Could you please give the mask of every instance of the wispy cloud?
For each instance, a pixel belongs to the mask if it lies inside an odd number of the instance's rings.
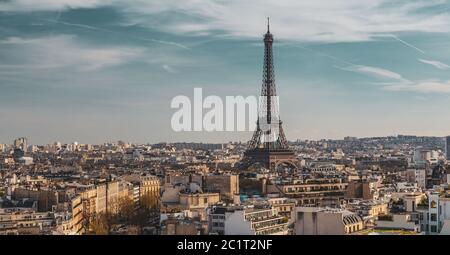
[[[176,73],[176,70],[172,67],[166,64],[162,65],[162,68],[169,73]]]
[[[389,34],[388,36],[393,38],[399,42],[423,54],[425,54],[425,51],[422,50],[408,42],[405,41],[401,39],[397,36],[392,34]]]
[[[90,71],[110,66],[119,65],[136,59],[142,54],[143,49],[135,47],[134,48],[126,47],[93,47],[81,44],[74,35],[59,35],[28,39],[27,38],[11,37],[0,42],[0,44],[3,49],[4,58],[8,60],[8,64],[1,65],[0,68],[6,68],[15,69],[19,68],[34,69],[67,68],[80,71]]]
[[[343,67],[335,67],[342,70],[354,72],[359,73],[377,78],[393,80],[400,81],[405,81],[405,79],[399,74],[395,72],[385,69],[382,68],[363,65],[351,65],[353,66]]]
[[[294,44],[285,44],[287,45],[305,50],[311,52],[320,56],[325,57],[338,62],[347,65],[354,66],[356,65],[350,62],[332,55],[325,53],[321,51],[316,50],[309,47],[306,47],[297,43],[292,43]]]
[[[418,59],[420,62],[431,65],[437,68],[442,70],[446,70],[450,69],[450,66],[446,64],[439,61],[432,60]]]
[[[446,81],[428,80],[423,81],[406,83],[392,84],[394,85],[385,86],[383,89],[391,91],[408,91],[424,93],[450,93],[450,80]]]
[[[375,82],[375,84],[382,86],[382,89],[392,91],[411,91],[421,93],[450,93],[450,81],[444,82],[436,80],[428,80],[415,82],[405,78],[401,74],[384,68],[355,64],[337,57],[297,44],[292,44],[291,46],[297,47],[314,53],[326,57],[339,63],[349,65],[344,67],[338,66],[333,66],[336,68],[342,70],[361,74],[383,80],[383,82]],[[419,61],[438,67],[436,68],[444,69],[449,68],[449,66],[437,61],[419,59]]]
[[[82,8],[91,8],[101,6],[105,6],[110,4],[114,1],[108,0],[41,0],[37,1],[31,0],[12,0],[8,1],[0,1],[0,11],[26,11],[50,11],[66,9],[71,8],[71,9]]]
[[[307,41],[334,42],[365,41],[371,40],[380,33],[390,34],[413,31],[426,32],[450,32],[450,17],[449,13],[419,12],[424,8],[430,8],[442,5],[446,1],[438,0],[430,1],[420,0],[413,3],[406,1],[398,1],[394,5],[384,0],[374,0],[364,1],[352,0],[346,1],[334,0],[330,1],[286,0],[275,1],[261,0],[246,1],[234,0],[215,2],[205,0],[185,1],[181,4],[175,6],[176,1],[158,0],[140,8],[142,12],[164,13],[170,10],[179,11],[192,17],[192,19],[167,22],[158,24],[163,30],[178,33],[201,33],[219,31],[223,34],[238,37],[256,37],[261,33],[261,24],[265,17],[270,16],[272,25],[276,30],[277,38]],[[145,25],[146,20],[140,21]],[[246,22],[241,21],[244,16]],[[135,11],[132,5],[130,9]]]
[[[402,1],[370,0],[365,1],[355,0],[332,0],[328,1],[286,0],[273,1],[267,0],[250,0],[246,1],[236,0],[221,1],[199,0],[188,0],[184,1],[170,0],[154,0],[150,1],[134,0],[125,1],[117,0],[44,0],[40,1],[26,0],[13,0],[0,3],[0,10],[13,11],[46,10],[58,10],[68,8],[92,8],[100,6],[116,6],[118,11],[124,13],[131,23],[158,28],[166,32],[189,34],[206,34],[213,33],[237,37],[252,37],[259,36],[261,32],[261,24],[267,15],[271,17],[272,26],[276,29],[278,38],[306,41],[335,42],[346,42],[371,40],[380,34],[396,34],[400,32],[431,32],[446,33],[450,31],[450,13],[440,11],[429,11],[432,9],[439,10],[449,2],[445,0],[434,0]],[[392,37],[409,47],[414,48],[420,52],[419,48],[397,37]],[[167,19],[167,13],[182,13],[183,15],[175,19]],[[245,16],[245,22],[241,21]]]
[[[375,82],[374,84],[381,86],[383,90],[392,91],[407,91],[421,93],[450,93],[450,80],[446,81],[434,80],[428,80],[412,81],[403,77],[403,76],[398,73],[383,68],[361,65],[353,65],[346,67],[335,67],[342,70],[354,72],[359,73],[380,79],[385,81],[381,82]]]
[[[115,34],[138,40],[145,41],[153,42],[155,43],[173,46],[184,49],[190,49],[190,48],[182,44],[170,41],[159,40],[151,38],[146,38],[132,35],[119,32],[94,26],[76,23],[73,23],[61,21],[60,22],[59,18],[55,20],[43,19],[41,20],[53,23],[60,24],[68,26],[78,27],[79,28],[92,30]]]

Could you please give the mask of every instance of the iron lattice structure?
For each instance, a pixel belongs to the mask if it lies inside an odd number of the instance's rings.
[[[258,114],[257,126],[252,138],[249,142],[247,147],[247,151],[256,149],[277,150],[284,150],[288,149],[288,144],[282,126],[282,122],[279,117],[278,97],[276,91],[273,56],[273,35],[270,33],[269,20],[268,18],[267,32],[264,36],[264,52],[263,79]],[[263,124],[265,128],[260,128]]]

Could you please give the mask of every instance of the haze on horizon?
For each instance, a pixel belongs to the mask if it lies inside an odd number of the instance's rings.
[[[366,0],[297,1],[293,0],[269,1],[220,1],[128,0],[45,0],[39,1],[12,0],[0,2],[0,130],[0,143],[10,143],[17,137],[27,136],[32,144],[44,144],[59,141],[66,143],[75,141],[94,144],[120,140],[143,143],[170,142],[208,142],[249,141],[253,132],[171,132],[170,119],[176,110],[169,108],[172,98],[179,95],[193,96],[193,87],[203,87],[204,95],[231,96],[259,95],[262,77],[263,49],[262,37],[266,29],[266,17],[271,17],[271,31],[274,35],[275,74],[281,114],[286,135],[289,140],[304,139],[341,138],[346,136],[367,137],[402,134],[436,136],[450,136],[450,0]]]

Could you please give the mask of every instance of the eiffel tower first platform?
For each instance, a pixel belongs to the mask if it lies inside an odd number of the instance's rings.
[[[252,138],[248,143],[242,162],[243,166],[247,167],[256,164],[271,170],[275,170],[279,164],[284,163],[289,165],[297,169],[297,162],[294,151],[290,150],[282,126],[282,122],[279,117],[278,100],[276,90],[273,59],[273,35],[270,33],[269,20],[268,18],[267,32],[264,36],[264,53],[263,80],[258,115],[257,126]]]

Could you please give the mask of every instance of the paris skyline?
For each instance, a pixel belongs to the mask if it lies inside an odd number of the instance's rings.
[[[262,78],[263,48],[262,40],[267,15],[271,17],[271,31],[274,35],[275,78],[280,98],[280,111],[288,140],[330,138],[380,136],[400,134],[447,136],[450,132],[450,69],[449,38],[450,18],[448,1],[399,1],[392,3],[381,1],[331,1],[326,4],[291,1],[246,3],[235,1],[222,2],[208,1],[177,3],[169,1],[127,1],[127,9],[120,1],[70,0],[56,1],[48,0],[35,5],[31,0],[0,2],[0,118],[0,142],[10,142],[12,138],[27,136],[36,145],[55,141],[89,143],[122,140],[133,142],[174,142],[179,141],[210,142],[249,141],[253,132],[170,132],[170,120],[174,110],[170,108],[171,98],[180,95],[193,96],[193,87],[202,87],[205,95],[232,96],[259,96]],[[238,18],[245,15],[246,23]]]

